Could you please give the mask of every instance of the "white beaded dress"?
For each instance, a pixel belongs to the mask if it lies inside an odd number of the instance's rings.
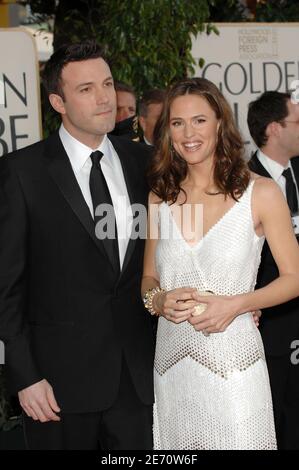
[[[159,317],[154,372],[155,393],[154,418],[154,449],[183,450],[276,449],[276,443],[270,386],[261,337],[250,312],[237,316],[225,332],[212,334],[208,337],[197,331],[187,322],[176,324]],[[244,293],[254,290],[264,237],[258,237],[254,230],[251,209],[251,195],[254,182],[253,180],[237,203],[219,220],[197,244],[192,247],[185,241],[171,213],[171,207],[162,202],[159,209],[160,236],[156,252],[156,268],[160,278],[160,286],[167,290],[182,287],[195,287],[200,291],[209,290],[218,295],[231,295]],[[178,236],[168,238],[169,228]]]

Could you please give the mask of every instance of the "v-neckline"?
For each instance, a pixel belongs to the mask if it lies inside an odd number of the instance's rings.
[[[182,233],[177,224],[172,213],[171,208],[165,201],[163,203],[167,206],[170,216],[171,219],[175,228],[175,229],[179,235],[179,237],[185,244],[188,248],[189,250],[193,250],[199,247],[203,242],[209,235],[232,211],[240,202],[243,197],[245,193],[245,191],[240,198],[211,226],[198,242],[197,241],[194,245],[190,245],[183,236]]]

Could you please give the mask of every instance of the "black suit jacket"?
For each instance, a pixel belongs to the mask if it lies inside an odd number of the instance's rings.
[[[93,221],[57,132],[49,138],[0,159],[0,337],[4,340],[6,348],[6,363],[13,390],[18,391],[44,378],[52,385],[58,403],[64,412],[85,412],[102,410],[110,406],[116,397],[119,384],[122,354],[126,359],[133,382],[140,398],[146,405],[153,402],[152,370],[153,366],[153,337],[150,317],[143,307],[140,290],[144,244],[144,239],[130,240],[121,274],[115,270],[105,248],[105,243],[95,237]],[[145,175],[148,149],[138,144],[109,137],[120,158],[131,203],[147,204],[147,189]]]
[[[260,325],[260,329],[267,355],[275,356],[287,354],[291,354],[290,346],[293,340],[299,338],[299,297],[286,303],[263,310]],[[271,282],[278,277],[279,272],[270,250],[267,242],[265,242],[262,252],[261,262],[257,279],[257,288],[263,287]],[[271,177],[259,160],[256,153],[255,153],[249,162],[249,168],[254,172],[265,177]],[[297,184],[299,188],[299,157],[291,158],[291,163],[296,179]]]

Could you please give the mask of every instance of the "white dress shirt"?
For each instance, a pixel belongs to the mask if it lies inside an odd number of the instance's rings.
[[[148,141],[144,135],[143,134],[143,138],[146,145],[153,146],[153,144],[152,144]]]
[[[297,198],[299,202],[299,197],[297,184],[293,170],[289,160],[287,167],[284,167],[280,164],[267,156],[260,150],[257,151],[257,156],[260,162],[263,166],[268,172],[274,181],[276,181],[280,187],[285,197],[286,197],[286,179],[282,174],[285,169],[290,168],[293,179],[296,188]]]
[[[120,160],[112,144],[105,134],[103,140],[97,149],[91,149],[70,135],[62,124],[59,130],[59,135],[70,162],[83,196],[89,208],[92,217],[94,217],[93,205],[90,192],[89,181],[92,164],[90,154],[94,151],[98,150],[102,152],[103,156],[100,162],[102,170],[108,186],[115,212],[118,237],[118,242],[120,263],[120,267],[122,267],[132,227],[132,211],[126,185]]]

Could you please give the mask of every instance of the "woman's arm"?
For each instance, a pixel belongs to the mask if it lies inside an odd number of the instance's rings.
[[[265,236],[279,271],[279,277],[264,287],[249,293],[232,296],[214,296],[202,298],[195,293],[192,298],[208,304],[206,311],[199,317],[191,317],[190,322],[197,330],[204,330],[210,333],[224,331],[234,318],[240,314],[281,304],[299,295],[299,249],[292,225],[288,206],[279,186],[269,179],[261,178],[256,180],[253,193],[252,210],[256,226],[260,226]]]
[[[199,303],[191,299],[192,294],[197,290],[193,288],[184,287],[166,292],[159,292],[155,293],[152,299],[152,306],[157,315],[162,315],[168,320],[179,323],[189,318],[194,311],[194,306]],[[157,216],[158,202],[160,202],[154,194],[150,193],[149,197],[148,212],[147,238],[145,246],[143,273],[141,288],[141,292],[143,299],[147,291],[156,287],[160,287],[159,278],[155,265],[155,255],[158,239],[158,233]],[[186,300],[190,301],[185,304]]]
[[[158,208],[158,201],[154,194],[150,192],[148,202],[148,212],[147,235],[147,239],[145,245],[144,259],[143,268],[143,274],[141,286],[141,293],[143,298],[147,290],[160,286],[159,277],[156,271],[155,264],[155,254],[158,238],[158,224],[156,219],[154,215]]]
[[[279,277],[266,286],[253,292],[240,296],[240,305],[241,313],[257,308],[265,308],[284,303],[298,296],[299,294],[299,250],[298,243],[295,237],[289,210],[287,203],[278,185],[269,179],[262,179],[255,182],[256,187],[256,191],[253,195],[253,209],[256,213],[259,219],[272,254],[279,271]]]

